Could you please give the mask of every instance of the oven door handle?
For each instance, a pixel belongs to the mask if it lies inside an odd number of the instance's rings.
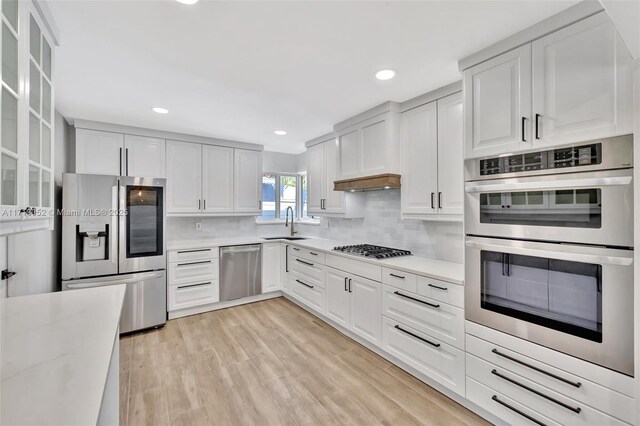
[[[470,193],[514,192],[551,190],[574,189],[588,189],[596,187],[615,186],[620,186],[629,185],[632,181],[632,176],[617,176],[615,177],[601,177],[585,178],[563,179],[538,181],[534,180],[524,182],[510,183],[490,183],[470,182],[465,185],[465,192]]]
[[[475,238],[468,238],[466,242],[466,246],[474,249],[519,255],[531,256],[586,263],[592,263],[625,266],[630,266],[633,262],[633,252],[623,256],[618,256],[607,254],[611,251],[622,252],[622,250],[593,248],[587,248],[580,246],[565,245],[557,244],[558,251],[548,247],[552,244],[536,243],[528,243],[531,244],[540,244],[539,248],[528,247],[526,242],[522,242],[518,241],[514,244],[501,244],[498,242],[485,242]],[[590,249],[595,253],[580,253],[579,250]],[[567,251],[559,251],[563,249]]]

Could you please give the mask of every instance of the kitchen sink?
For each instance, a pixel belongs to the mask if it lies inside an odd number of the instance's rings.
[[[282,239],[292,241],[300,240],[304,240],[307,238],[301,237],[294,237],[287,236],[283,237],[263,237],[263,239],[268,240],[277,240]]]

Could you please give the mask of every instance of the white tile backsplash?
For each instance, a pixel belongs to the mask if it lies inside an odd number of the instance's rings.
[[[373,191],[358,195],[366,197],[365,218],[357,219],[323,218],[321,226],[297,224],[299,235],[315,236],[350,243],[369,243],[411,250],[415,254],[450,261],[463,262],[463,223],[455,223],[400,219],[400,190],[394,190]],[[168,237],[169,241],[201,239],[240,236],[274,236],[287,235],[289,229],[282,224],[272,225],[256,225],[254,217],[200,218],[170,218],[167,222]],[[202,231],[195,231],[195,222],[202,222]]]

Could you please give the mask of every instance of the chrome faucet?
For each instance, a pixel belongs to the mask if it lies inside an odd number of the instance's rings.
[[[297,232],[294,228],[294,212],[291,206],[287,206],[286,213],[285,226],[288,227],[289,210],[290,212],[291,210],[291,230],[290,234],[292,238]]]

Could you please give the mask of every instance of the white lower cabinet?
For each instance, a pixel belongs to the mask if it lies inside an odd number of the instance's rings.
[[[345,328],[349,328],[350,319],[349,315],[350,305],[350,298],[348,290],[348,278],[343,272],[327,268],[325,274],[326,308],[326,314],[329,318]]]
[[[281,289],[281,276],[280,278],[281,270],[281,263],[280,259],[281,251],[281,245],[278,241],[277,243],[262,243],[262,293],[276,291]]]
[[[308,279],[295,273],[289,273],[289,286],[291,294],[302,303],[320,313],[324,312],[325,300],[324,289],[315,285],[309,283]]]
[[[210,247],[190,250],[176,250],[168,251],[168,260],[167,311],[171,313],[180,310],[219,302],[219,260],[218,247]]]
[[[381,283],[355,276],[348,278],[348,287],[350,294],[350,327],[351,331],[379,347],[381,344]]]
[[[424,374],[433,380],[449,388],[460,395],[465,396],[465,352],[447,344],[442,341],[393,319],[383,316],[382,333],[382,349]]]
[[[177,310],[207,304],[219,302],[219,280],[215,280],[198,283],[194,283],[168,286],[168,305],[169,311],[173,311]]]

